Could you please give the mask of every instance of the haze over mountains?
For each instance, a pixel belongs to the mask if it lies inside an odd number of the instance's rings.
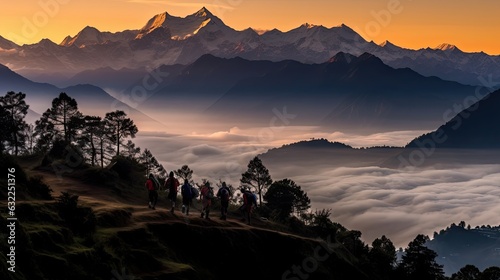
[[[4,91],[22,91],[28,93],[29,99],[50,100],[60,91],[74,92],[77,100],[82,99],[82,106],[94,109],[105,106],[108,110],[122,106],[116,99],[126,103],[127,110],[132,107],[156,119],[171,119],[173,114],[196,117],[200,120],[209,120],[220,129],[231,127],[266,126],[278,111],[285,115],[293,116],[291,125],[313,125],[335,130],[373,132],[403,130],[430,130],[446,121],[444,112],[475,94],[477,87],[463,85],[456,82],[445,81],[435,77],[425,77],[410,69],[394,69],[375,56],[367,53],[357,56],[340,52],[322,64],[307,64],[291,60],[277,62],[267,61],[253,61],[240,58],[225,59],[206,54],[189,65],[165,65],[149,72],[144,69],[129,69],[115,70],[108,68],[84,71],[66,82],[67,90],[48,84],[35,83],[3,67],[3,82],[0,87]],[[102,89],[88,85],[95,84],[109,90],[109,94]],[[37,105],[48,106],[48,102],[36,101]]]
[[[73,98],[77,100],[79,107],[85,114],[103,116],[106,112],[110,112],[118,109],[124,110],[137,122],[145,126],[156,126],[160,125],[157,121],[111,96],[101,88],[88,84],[81,84],[60,88],[48,83],[40,83],[34,82],[14,72],[7,67],[0,64],[0,91],[5,93],[10,91],[27,93],[26,100],[27,104],[30,105],[29,112],[26,118],[27,122],[34,123],[51,105],[52,100],[58,96],[60,92],[65,92]]]
[[[500,130],[497,122],[500,118],[500,91],[495,91],[482,99],[478,102],[471,105],[460,112],[449,121],[441,126],[436,130],[428,134],[422,135],[408,144],[407,147],[412,148],[417,148],[425,143],[434,143],[434,147],[441,148],[470,149],[470,148],[483,149],[500,149]]]
[[[82,71],[104,67],[134,69],[144,67],[155,68],[163,64],[190,64],[204,54],[227,58],[239,56],[251,60],[265,60],[278,61],[291,59],[306,63],[323,63],[339,52],[345,52],[358,56],[366,52],[376,55],[389,65],[396,68],[408,67],[426,76],[432,75],[466,84],[481,85],[485,81],[497,80],[500,76],[500,57],[482,53],[465,53],[453,45],[444,44],[434,48],[411,50],[396,46],[389,42],[379,45],[367,41],[346,25],[329,28],[322,26],[306,24],[286,32],[274,29],[260,35],[252,29],[238,31],[231,28],[204,7],[196,13],[183,18],[170,15],[166,12],[154,16],[140,29],[135,29],[114,33],[100,31],[95,28],[88,26],[75,35],[66,37],[59,45],[47,39],[35,44],[19,46],[5,39],[0,36],[0,63],[30,78],[61,80]]]

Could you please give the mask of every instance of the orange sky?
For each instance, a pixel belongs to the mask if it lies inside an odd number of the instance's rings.
[[[228,25],[239,30],[249,27],[264,29],[277,28],[285,32],[306,22],[331,27],[343,23],[351,27],[369,41],[372,40],[378,43],[388,40],[399,46],[415,49],[447,43],[454,44],[464,51],[484,51],[490,54],[500,54],[500,18],[497,14],[500,9],[500,0],[442,0],[438,1],[424,0],[300,0],[214,0],[207,1],[118,0],[25,0],[21,1],[3,1],[0,16],[0,35],[17,43],[33,43],[47,37],[59,44],[67,34],[73,36],[87,25],[93,26],[102,31],[120,31],[126,29],[140,29],[153,15],[166,11],[172,15],[185,16],[194,12],[205,6]]]

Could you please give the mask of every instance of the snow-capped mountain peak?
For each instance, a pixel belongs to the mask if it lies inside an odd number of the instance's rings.
[[[442,43],[444,44],[441,44],[434,49],[437,50],[448,51],[459,50],[458,47],[457,47],[454,45],[446,43]]]
[[[308,23],[305,23],[300,26],[304,27],[308,29],[311,29],[315,27],[321,27],[318,25],[316,25]]]
[[[141,29],[135,39],[140,39],[149,34],[155,30],[162,27],[166,27],[167,23],[167,18],[172,17],[166,12],[159,14],[156,15],[148,21],[146,25]]]
[[[203,8],[199,10],[199,11],[194,14],[194,16],[201,17],[210,17],[214,16],[207,8],[203,7]]]
[[[59,45],[64,46],[69,46],[70,43],[73,38],[74,37],[72,37],[68,35],[68,37],[67,35]]]
[[[216,24],[220,25],[220,28],[226,27],[220,19],[215,16],[206,8],[202,8],[194,14],[183,17],[185,18],[172,16],[166,12],[155,16],[151,19],[148,22],[140,31],[135,39],[141,39],[155,30],[159,28],[163,28],[168,30],[172,39],[177,40],[183,40],[193,36],[209,24]]]
[[[378,46],[382,47],[384,50],[392,52],[397,52],[401,50],[401,48],[391,42],[387,40],[378,45]]]
[[[76,36],[72,38],[69,36],[66,37],[60,45],[65,46],[70,46],[74,45],[78,47],[80,47],[91,44],[97,44],[102,43],[104,42],[100,31],[94,27],[88,26],[87,26],[79,32]]]

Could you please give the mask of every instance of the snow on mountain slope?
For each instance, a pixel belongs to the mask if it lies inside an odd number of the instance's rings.
[[[93,27],[88,26],[81,30],[75,37],[67,36],[59,45],[64,46],[68,47],[71,46],[76,46],[80,48],[92,45],[101,44],[112,42],[128,41],[134,38],[138,31],[135,30],[127,30],[120,32],[113,33],[109,32],[102,32],[97,29]]]
[[[183,17],[172,16],[166,12],[153,17],[139,30],[129,30],[113,33],[100,31],[95,28],[87,26],[74,37],[68,36],[56,47],[50,44],[44,46],[30,45],[18,46],[0,37],[0,63],[11,66],[27,77],[50,73],[65,73],[72,75],[82,71],[104,67],[120,68],[157,67],[162,64],[188,64],[205,54],[211,54],[219,57],[228,58],[239,56],[251,60],[295,60],[307,63],[323,63],[339,52],[343,52],[358,55],[367,52],[374,54],[390,66],[397,68],[411,68],[426,76],[434,76],[467,84],[477,85],[481,84],[479,77],[492,76],[491,80],[496,81],[500,78],[500,57],[483,53],[466,53],[449,44],[443,44],[435,48],[428,48],[417,50],[405,49],[388,42],[378,45],[373,42],[368,42],[352,29],[344,24],[329,28],[323,26],[306,23],[299,27],[285,32],[276,29],[259,33],[252,29],[237,31],[228,26],[204,7],[196,13]]]
[[[446,43],[442,43],[444,44],[441,44],[434,49],[437,50],[448,51],[459,50],[460,52],[460,49],[454,45]]]
[[[213,32],[220,30],[226,31],[230,29],[218,18],[211,13],[205,8],[203,8],[196,13],[183,18],[170,15],[166,12],[157,15],[150,19],[146,25],[140,30],[135,39],[142,39],[147,35],[160,28],[164,28],[170,32],[171,39],[176,40],[184,40],[197,34],[202,30],[206,28]]]

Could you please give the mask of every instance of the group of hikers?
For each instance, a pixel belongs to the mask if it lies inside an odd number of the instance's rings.
[[[219,219],[226,220],[227,218],[229,203],[233,195],[230,189],[224,181],[215,195],[213,188],[207,180],[202,186],[193,187],[186,178],[181,187],[179,181],[174,177],[174,173],[170,172],[168,177],[164,182],[163,187],[168,194],[167,197],[171,204],[171,208],[170,212],[173,214],[175,210],[179,187],[181,192],[182,200],[182,213],[189,216],[190,207],[194,199],[199,198],[202,204],[201,214],[201,218],[210,219],[210,209],[213,201],[216,197],[220,200],[221,210],[221,215]],[[257,200],[255,195],[249,190],[244,187],[240,187],[240,192],[242,193],[243,203],[239,209],[242,216],[242,221],[246,221],[250,225],[252,211],[257,205]],[[153,174],[149,174],[145,184],[149,194],[149,208],[155,210],[158,198],[158,194],[161,184]]]

